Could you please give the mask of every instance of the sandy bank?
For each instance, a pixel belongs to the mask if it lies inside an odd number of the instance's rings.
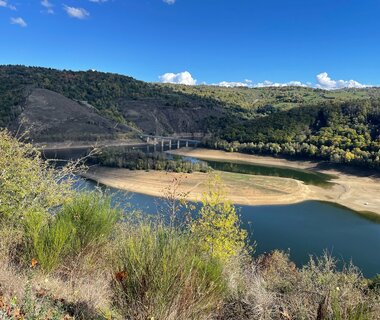
[[[167,153],[180,155],[193,157],[206,160],[236,161],[255,164],[271,166],[275,166],[288,167],[298,169],[311,169],[315,168],[318,164],[318,162],[306,161],[290,161],[285,159],[281,159],[268,156],[259,156],[240,153],[227,152],[223,151],[199,148],[195,149],[189,148],[182,148],[177,150],[167,151]]]
[[[304,161],[291,161],[284,159],[280,159],[267,156],[259,156],[237,153],[230,153],[216,150],[200,149],[181,149],[170,152],[172,153],[204,159],[230,161],[240,161],[248,163],[265,165],[286,167],[298,169],[306,169],[328,174],[333,174],[336,178],[332,180],[335,184],[332,188],[326,189],[314,186],[302,186],[306,187],[305,195],[307,200],[320,200],[334,202],[360,212],[372,212],[380,215],[380,179],[372,176],[358,176],[351,174],[347,174],[333,169],[325,170],[317,170],[318,162]]]
[[[139,193],[142,193],[154,196],[162,196],[165,190],[172,182],[175,177],[181,179],[181,184],[179,192],[187,192],[189,200],[200,201],[202,197],[202,193],[207,191],[208,186],[209,174],[201,173],[198,172],[190,174],[169,173],[162,171],[133,171],[125,169],[98,167],[92,167],[84,176],[98,182],[112,187]],[[229,199],[236,204],[249,205],[284,204],[288,204],[303,201],[308,199],[310,191],[308,187],[298,181],[291,179],[272,177],[257,176],[223,172],[215,172],[219,174],[225,186]]]

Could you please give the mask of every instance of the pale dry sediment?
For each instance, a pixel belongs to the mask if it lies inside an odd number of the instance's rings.
[[[182,149],[170,152],[175,154],[194,157],[201,159],[206,159],[224,161],[239,161],[252,164],[287,167],[294,169],[305,169],[335,176],[331,181],[336,185],[330,188],[324,188],[310,185],[304,190],[306,200],[320,200],[333,202],[344,206],[356,211],[363,212],[371,212],[380,215],[380,179],[371,175],[365,176],[358,176],[354,174],[343,173],[335,169],[323,170],[317,169],[319,162],[305,161],[291,161],[284,159],[280,159],[268,156],[260,156],[237,153],[231,153],[217,150],[201,149]]]
[[[194,201],[200,201],[204,192],[208,190],[209,174],[196,172],[191,174],[171,173],[160,171],[132,171],[127,169],[123,169],[100,167],[94,167],[85,174],[85,177],[106,185],[111,187],[154,196],[163,196],[163,190],[169,186],[175,178],[180,179],[181,181],[179,193],[188,193],[188,199]],[[309,191],[308,187],[296,180],[282,178],[221,172],[216,171],[212,173],[219,175],[226,190],[227,196],[233,203],[247,205],[286,204],[303,201],[307,198]]]

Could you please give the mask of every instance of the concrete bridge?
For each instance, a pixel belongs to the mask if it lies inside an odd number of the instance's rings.
[[[148,135],[140,135],[140,138],[143,139],[149,144],[153,145],[155,152],[157,146],[161,146],[161,150],[163,150],[165,145],[167,145],[170,151],[173,147],[178,149],[182,147],[197,147],[201,142],[200,140],[196,140],[184,138],[166,136]]]

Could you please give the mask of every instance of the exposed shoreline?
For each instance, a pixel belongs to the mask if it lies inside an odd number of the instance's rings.
[[[110,187],[153,196],[162,197],[166,190],[172,183],[174,178],[181,180],[180,186],[177,193],[187,193],[187,199],[193,201],[201,201],[203,193],[208,190],[208,182],[211,174],[196,172],[190,174],[159,171],[154,171],[134,170],[96,166],[89,169],[83,176],[90,179]],[[213,174],[217,174],[222,180],[228,199],[236,204],[245,205],[273,205],[290,204],[305,201],[308,197],[308,190],[302,182],[296,180],[284,178],[250,175],[217,171],[213,171]]]
[[[261,156],[238,153],[231,153],[217,150],[201,149],[182,149],[171,151],[171,153],[181,155],[194,157],[207,160],[235,161],[239,161],[247,163],[274,166],[286,167],[294,169],[303,169],[333,175],[335,178],[330,181],[335,185],[327,189],[311,185],[305,186],[308,190],[306,200],[318,200],[332,202],[359,212],[368,213],[374,213],[380,216],[380,178],[369,174],[360,176],[349,173],[344,173],[336,169],[319,169],[321,163],[313,161],[294,161],[266,156]]]
[[[221,177],[226,188],[227,196],[233,203],[241,205],[277,205],[292,204],[310,200],[315,200],[331,202],[365,214],[380,216],[380,179],[369,176],[363,177],[342,173],[334,169],[322,170],[317,170],[318,163],[309,161],[292,161],[270,157],[265,157],[236,153],[229,153],[221,151],[204,149],[181,149],[170,152],[175,154],[213,160],[238,161],[249,163],[292,168],[297,169],[306,169],[334,175],[333,186],[329,188],[307,185],[300,181],[293,179],[222,172],[217,172]],[[201,201],[202,193],[207,190],[207,182],[210,175],[202,173],[182,174],[159,171],[133,171],[124,169],[101,167],[94,167],[82,176],[108,186],[133,192],[146,194],[159,197],[163,195],[164,189],[168,187],[174,178],[182,179],[181,187],[179,191],[188,193],[188,199],[194,201]]]

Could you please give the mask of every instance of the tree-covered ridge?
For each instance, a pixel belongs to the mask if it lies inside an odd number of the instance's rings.
[[[180,108],[195,107],[223,109],[229,114],[245,119],[253,118],[305,105],[314,105],[332,102],[341,103],[353,100],[366,101],[376,98],[380,98],[380,90],[376,88],[329,91],[304,87],[228,88],[202,85],[198,86],[193,86],[147,83],[122,75],[92,71],[82,71],[78,72],[38,67],[10,66],[0,66],[0,125],[5,126],[20,113],[25,99],[29,92],[35,88],[47,89],[61,94],[71,99],[79,101],[85,101],[97,108],[104,115],[109,116],[121,122],[129,121],[123,110],[124,102],[129,100],[152,103],[158,106],[172,106]]]
[[[209,99],[200,98],[194,95],[184,95],[175,91],[168,87],[136,80],[130,77],[116,74],[91,71],[81,71],[79,72],[38,67],[12,66],[0,66],[0,126],[5,126],[12,120],[16,118],[21,111],[23,103],[26,97],[32,89],[37,88],[47,89],[56,92],[74,100],[81,101],[85,101],[99,110],[102,114],[110,117],[122,122],[129,121],[122,116],[122,105],[125,100],[146,101],[153,101],[158,105],[166,106],[185,107],[195,106],[212,107],[218,104],[218,103]]]
[[[333,101],[337,103],[355,100],[369,100],[375,98],[380,98],[380,90],[377,88],[353,89],[345,89],[330,91],[305,87],[296,86],[252,88],[244,87],[223,87],[202,85],[198,86],[175,85],[165,84],[175,91],[207,98],[211,98],[228,106],[233,106],[242,108],[246,111],[254,111],[260,114],[269,113],[276,111],[286,110],[304,105],[314,105]]]
[[[132,150],[128,148],[119,148],[121,147],[113,148],[104,148],[99,155],[95,155],[92,159],[93,162],[104,166],[111,167],[124,168],[132,170],[155,170],[171,172],[182,172],[186,173],[199,172],[208,172],[212,169],[203,161],[195,162],[187,161],[179,156],[168,156],[167,154],[160,152],[147,153],[140,150]]]
[[[208,146],[229,150],[256,153],[296,156],[327,160],[338,163],[349,163],[378,168],[380,164],[380,102],[376,100],[368,101],[357,101],[341,103],[333,103],[295,108],[288,111],[284,111],[269,115],[265,117],[241,122],[236,121],[232,123],[225,121],[224,125],[220,128],[219,135],[207,141]]]
[[[228,88],[213,86],[191,86],[147,83],[122,75],[92,71],[80,72],[33,67],[15,66],[0,66],[0,126],[6,126],[20,114],[31,91],[36,88],[48,89],[73,100],[80,101],[93,106],[104,116],[135,127],[149,134],[169,135],[184,133],[202,133],[212,137],[205,143],[213,147],[247,152],[297,156],[376,167],[379,167],[380,103],[380,88],[349,89],[329,91],[304,87]]]

